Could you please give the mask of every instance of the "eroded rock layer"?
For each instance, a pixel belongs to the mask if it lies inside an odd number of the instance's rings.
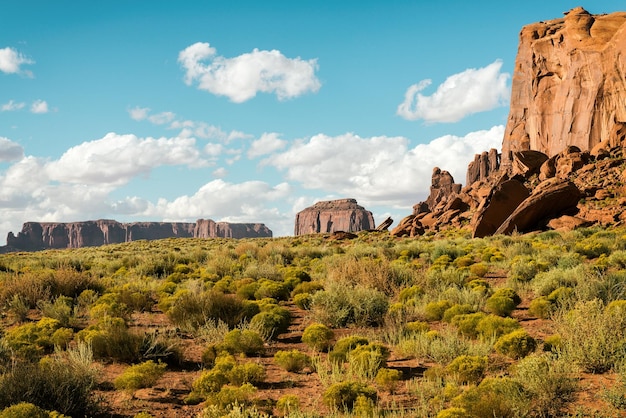
[[[592,15],[579,6],[566,13],[566,17],[524,26],[520,34],[520,40],[513,78],[510,111],[502,146],[502,166],[510,166],[513,152],[530,150],[539,151],[551,157],[561,152],[568,146],[575,146],[584,151],[589,151],[602,141],[607,141],[607,147],[620,146],[626,137],[626,11],[602,15]]]
[[[237,238],[260,237],[272,237],[272,231],[263,224],[243,224],[220,222],[215,222],[209,219],[200,219],[195,223],[173,222],[145,222],[121,223],[114,220],[101,220],[65,223],[37,222],[26,222],[17,236],[10,232],[7,237],[7,247],[18,250],[28,251],[46,249],[77,248],[127,242],[139,240],[151,240],[178,237],[184,238],[189,237],[205,238],[214,237]]]
[[[296,215],[294,235],[301,235],[317,233],[330,233],[338,231],[353,232],[364,230],[370,230],[375,228],[374,219],[372,213],[359,205],[355,199],[338,199],[340,200],[325,201],[319,202],[301,211]]]

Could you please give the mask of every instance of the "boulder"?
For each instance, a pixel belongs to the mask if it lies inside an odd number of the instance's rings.
[[[357,200],[348,198],[336,200],[319,202],[297,213],[295,222],[294,235],[299,235],[319,233],[329,233],[337,231],[356,232],[363,230],[370,230],[375,228],[374,218],[371,212],[358,205]]]
[[[472,221],[473,237],[480,238],[494,234],[500,226],[530,194],[529,190],[520,182],[514,179],[510,179],[494,187],[489,195],[477,210]]]
[[[519,175],[525,178],[528,178],[534,174],[538,174],[541,166],[548,160],[548,156],[540,151],[528,150],[523,151],[517,151],[513,153],[512,170],[512,176]]]
[[[389,227],[393,224],[393,219],[390,217],[389,217],[375,228],[378,231],[387,231]]]
[[[575,210],[581,195],[579,189],[571,181],[554,178],[540,183],[533,191],[498,228],[494,234],[510,234],[516,231],[522,233],[528,232],[544,228],[548,221],[563,214],[568,211]]]
[[[578,228],[590,226],[592,223],[588,220],[573,216],[568,215],[564,215],[560,217],[550,220],[547,225],[551,229],[563,231],[571,231]]]
[[[425,230],[418,216],[413,214],[403,218],[400,222],[390,233],[392,236],[401,237],[412,237],[419,236],[424,234]]]
[[[518,52],[513,73],[510,111],[503,140],[501,165],[507,169],[511,167],[514,152],[529,150],[539,151],[551,157],[561,152],[569,145],[577,146],[581,151],[589,151],[602,142],[607,141],[603,148],[621,146],[626,136],[626,78],[622,75],[626,74],[626,12],[618,12],[604,15],[592,15],[582,8],[578,7],[567,12],[564,18],[545,21],[528,25],[521,29]]]

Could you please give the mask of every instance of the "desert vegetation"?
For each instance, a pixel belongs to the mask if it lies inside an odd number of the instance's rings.
[[[268,239],[170,239],[76,249],[0,255],[0,300],[2,331],[0,342],[0,417],[36,416],[49,417],[142,417],[189,416],[208,417],[319,416],[418,417],[489,417],[622,416],[626,409],[626,228],[584,228],[569,232],[551,232],[470,239],[465,231],[451,230],[418,238],[392,238],[388,233],[362,232],[353,240],[333,240],[326,234]]]

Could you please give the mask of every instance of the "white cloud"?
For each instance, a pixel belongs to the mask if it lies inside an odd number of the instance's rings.
[[[134,135],[121,135],[110,133],[103,138],[78,145],[69,149],[61,156],[59,160],[48,163],[46,167],[51,179],[64,182],[91,184],[111,184],[120,185],[139,175],[146,175],[153,169],[159,166],[170,165],[184,165],[195,167],[206,165],[195,145],[195,140],[191,138],[139,138]]]
[[[14,100],[10,100],[10,101],[2,105],[1,110],[2,111],[15,111],[23,109],[25,107],[25,103],[23,102],[15,102]]]
[[[321,134],[314,136],[309,139],[297,141],[286,151],[269,157],[263,161],[263,165],[270,165],[286,172],[286,179],[298,182],[305,188],[322,190],[328,193],[336,193],[344,197],[352,197],[365,204],[388,205],[396,207],[409,207],[428,195],[433,167],[437,166],[450,172],[458,183],[464,182],[467,166],[476,154],[491,148],[500,148],[504,131],[504,126],[495,126],[489,130],[473,132],[461,137],[447,135],[433,140],[429,143],[409,148],[409,140],[403,137],[379,137],[363,138],[350,133],[334,137]]]
[[[456,122],[471,114],[489,110],[508,104],[510,91],[507,81],[511,76],[507,73],[501,73],[502,61],[497,60],[487,66],[479,69],[468,69],[460,73],[448,77],[431,96],[425,96],[420,93],[431,84],[432,80],[423,80],[407,89],[404,102],[398,106],[397,114],[405,119],[412,120],[422,119],[427,122]]]
[[[228,175],[228,171],[223,167],[222,167],[215,169],[212,173],[213,176],[217,178],[223,178],[227,176]]]
[[[263,218],[259,213],[265,210],[264,203],[286,198],[291,190],[289,184],[283,183],[274,186],[262,181],[248,181],[241,183],[230,183],[217,179],[203,185],[195,194],[188,196],[181,196],[173,200],[159,199],[155,205],[150,204],[145,212],[145,216],[155,216],[173,219],[193,219],[201,217],[215,219],[228,219],[233,222],[259,222]]]
[[[252,142],[247,154],[248,158],[251,159],[264,155],[270,154],[281,149],[285,147],[288,141],[280,139],[280,134],[276,133],[264,133],[260,138]]]
[[[180,51],[178,61],[185,71],[184,81],[188,86],[196,82],[199,89],[204,90],[216,95],[228,97],[232,102],[241,103],[255,97],[258,92],[269,93],[275,93],[280,100],[290,99],[309,92],[317,92],[321,85],[315,74],[318,67],[316,59],[304,60],[299,57],[295,58],[287,58],[279,50],[259,50],[255,48],[252,52],[243,54],[233,58],[228,58],[216,55],[216,50],[207,43],[198,42]],[[203,63],[208,60],[208,64]]]
[[[10,47],[6,47],[1,49],[0,50],[0,71],[9,74],[15,74],[20,73],[32,77],[32,72],[26,70],[22,70],[21,67],[24,64],[28,65],[35,62],[27,58],[22,54]]]
[[[48,110],[49,111],[47,102],[43,100],[37,100],[32,103],[30,110],[33,113],[37,114],[41,114],[48,113]]]
[[[24,155],[24,151],[21,145],[12,141],[9,139],[4,137],[0,137],[0,162],[4,162],[20,160]]]
[[[136,107],[129,109],[128,112],[132,120],[140,121],[145,120],[148,116],[150,109],[148,108],[143,108],[136,106]]]

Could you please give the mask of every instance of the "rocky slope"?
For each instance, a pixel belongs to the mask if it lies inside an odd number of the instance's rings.
[[[196,223],[168,222],[145,222],[123,223],[112,220],[103,220],[63,223],[25,222],[21,231],[15,236],[11,231],[7,237],[7,245],[3,250],[20,250],[29,251],[45,249],[76,248],[127,242],[144,239],[149,240],[177,237],[191,237],[204,238],[215,237],[236,238],[259,237],[272,237],[272,231],[263,224],[241,224],[221,222],[215,222],[209,219],[200,219]]]
[[[461,188],[448,173],[438,168],[434,170],[430,195],[427,200],[414,206],[413,214],[406,217],[390,232],[396,236],[414,236],[452,226],[471,228],[475,238],[500,233],[526,232],[548,228],[571,228],[598,223],[607,225],[625,221],[626,191],[622,185],[626,180],[626,162],[623,149],[626,134],[626,12],[593,16],[579,6],[566,13],[564,18],[528,25],[522,29],[513,79],[510,112],[500,155],[494,150],[477,155],[468,168],[465,187]]]
[[[319,202],[301,211],[296,215],[294,235],[300,235],[318,233],[330,233],[339,231],[354,232],[373,229],[375,228],[374,219],[372,213],[361,206],[358,205],[356,199],[338,199],[340,200],[325,201]]]

